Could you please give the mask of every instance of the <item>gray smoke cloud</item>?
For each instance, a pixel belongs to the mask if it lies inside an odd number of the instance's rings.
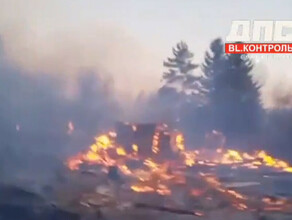
[[[0,113],[1,165],[0,174],[3,179],[21,177],[37,178],[54,176],[54,171],[62,167],[66,157],[87,148],[92,142],[95,135],[112,127],[113,122],[119,119],[123,119],[127,112],[122,110],[142,87],[148,89],[159,82],[159,73],[156,80],[148,74],[159,72],[160,60],[155,58],[152,52],[140,45],[126,28],[100,21],[74,22],[74,16],[69,15],[68,11],[64,14],[64,6],[57,1],[40,1],[30,0],[25,3],[16,0],[10,1],[3,0],[0,10],[0,34],[1,38],[0,59]],[[74,126],[74,131],[68,135],[68,125],[70,121]]]
[[[5,181],[12,178],[23,177],[20,179],[32,178],[45,178],[44,183],[50,177],[54,176],[54,172],[62,167],[66,157],[76,152],[84,149],[92,142],[93,138],[97,133],[105,130],[112,126],[113,122],[121,116],[121,110],[118,103],[113,95],[112,81],[106,80],[100,77],[98,73],[90,69],[82,69],[75,81],[74,88],[74,97],[68,96],[64,84],[63,79],[54,74],[46,74],[40,73],[32,76],[18,66],[11,64],[8,60],[2,43],[1,45],[0,56],[0,136],[1,143],[0,148],[1,165],[0,174]],[[68,132],[70,122],[74,125],[74,130]]]
[[[110,24],[96,22],[82,26],[77,26],[55,27],[51,30],[44,31],[42,27],[33,28],[28,25],[25,29],[14,24],[8,30],[0,27],[0,31],[6,52],[7,60],[14,65],[18,66],[32,76],[39,74],[45,74],[56,75],[63,80],[68,96],[75,96],[74,85],[83,69],[90,69],[100,73],[100,77],[107,79],[113,77],[115,80],[114,88],[118,97],[124,101],[130,102],[139,92],[142,88],[148,91],[157,88],[159,84],[160,72],[160,60],[152,51],[141,45],[135,40],[127,30]]]

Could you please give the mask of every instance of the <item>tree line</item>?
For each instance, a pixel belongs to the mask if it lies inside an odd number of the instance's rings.
[[[212,41],[207,51],[201,64],[194,62],[194,55],[185,42],[179,42],[172,50],[172,55],[162,63],[166,70],[162,76],[162,85],[157,92],[156,96],[156,100],[164,104],[164,111],[161,111],[162,119],[174,124],[182,129],[185,133],[189,142],[194,143],[201,144],[205,134],[213,130],[222,131],[227,138],[228,144],[232,145],[243,146],[248,148],[269,146],[271,149],[270,143],[279,143],[278,137],[281,136],[281,141],[285,135],[286,142],[282,144],[283,148],[291,150],[288,146],[291,140],[288,137],[291,131],[284,126],[283,128],[283,118],[290,119],[292,114],[289,110],[284,111],[280,110],[266,111],[263,107],[261,99],[260,92],[262,85],[257,82],[253,79],[254,64],[252,60],[241,54],[226,54],[224,50],[224,42],[219,38]],[[279,129],[276,130],[270,128],[275,126]]]

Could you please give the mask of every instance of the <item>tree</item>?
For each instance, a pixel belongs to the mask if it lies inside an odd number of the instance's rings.
[[[241,54],[234,54],[226,55],[224,52],[224,48],[223,43],[220,39],[216,39],[211,43],[210,48],[211,52],[207,52],[205,56],[205,60],[202,66],[205,79],[203,83],[208,89],[208,98],[212,114],[213,128],[221,130],[227,135],[234,136],[234,135],[238,136],[255,133],[259,128],[262,109],[259,99],[259,92],[260,86],[253,81],[251,73],[253,66],[252,61],[245,57],[244,60]]]
[[[214,99],[216,94],[221,87],[221,83],[220,82],[225,70],[226,61],[226,57],[224,51],[224,46],[222,40],[218,38],[211,42],[210,49],[210,53],[208,50],[205,54],[205,58],[203,63],[201,66],[201,68],[204,74],[201,80],[201,83],[203,86],[208,92],[208,97],[210,102],[213,102]]]
[[[167,68],[167,72],[164,72],[162,79],[164,83],[164,87],[168,87],[175,88],[176,91],[181,93],[185,95],[194,95],[198,97],[203,95],[204,91],[200,82],[199,83],[201,76],[196,76],[193,71],[200,66],[192,62],[194,55],[193,53],[189,51],[188,46],[186,43],[182,41],[175,46],[172,51],[174,58],[167,58],[167,61],[163,61],[163,66]]]

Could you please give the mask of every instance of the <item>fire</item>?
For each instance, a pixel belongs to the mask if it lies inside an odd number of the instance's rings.
[[[132,146],[132,150],[137,153],[139,149],[138,145],[134,144]]]
[[[246,204],[245,203],[247,199],[245,196],[236,191],[227,189],[224,187],[222,185],[216,177],[212,175],[208,175],[203,173],[201,173],[201,176],[205,179],[206,183],[223,195],[227,199],[232,201],[232,205],[237,209],[239,210],[243,210],[248,208]]]
[[[156,193],[163,196],[170,196],[177,195],[172,191],[175,184],[187,186],[188,178],[194,177],[186,173],[191,169],[186,167],[211,167],[211,173],[202,173],[196,174],[201,177],[205,184],[204,185],[216,191],[216,193],[222,195],[226,200],[231,201],[231,206],[238,210],[246,210],[250,208],[248,203],[249,197],[233,189],[228,189],[219,181],[214,170],[218,167],[223,166],[229,166],[233,168],[240,167],[247,169],[258,169],[265,167],[274,171],[285,172],[292,172],[292,166],[288,163],[282,160],[276,158],[262,150],[256,151],[251,153],[243,152],[233,149],[225,149],[221,146],[215,150],[203,148],[195,150],[187,150],[183,134],[178,132],[169,133],[171,136],[172,149],[176,156],[168,160],[161,159],[160,155],[162,151],[160,144],[160,135],[161,131],[168,132],[163,130],[156,129],[152,141],[152,146],[148,146],[152,151],[152,155],[141,155],[143,151],[138,151],[143,147],[133,143],[127,148],[116,143],[117,134],[113,131],[102,134],[94,138],[94,142],[87,150],[69,158],[66,162],[66,164],[70,170],[78,170],[82,164],[98,164],[105,168],[112,166],[116,166],[122,174],[129,178],[130,176],[130,181],[128,181],[129,187],[134,193]],[[265,210],[276,208],[281,209],[280,205],[285,205],[287,201],[278,200],[275,202],[268,198],[264,198],[260,201],[265,205]],[[195,197],[203,197],[208,192],[207,188],[202,188],[192,187],[188,189],[189,195]],[[140,164],[134,168],[128,163],[132,160]],[[133,132],[137,130],[137,126],[131,124]],[[205,197],[212,199],[212,194]],[[163,129],[168,128],[163,125]]]
[[[144,184],[146,183],[139,183],[141,184],[136,184],[131,186],[131,189],[136,192],[141,193],[157,192],[158,194],[163,195],[170,195],[171,193],[170,189],[165,185],[161,184],[157,184],[157,185],[153,187],[146,185]]]
[[[225,162],[226,164],[239,163],[243,161],[243,159],[241,155],[238,151],[232,150],[227,150],[227,151],[223,156],[222,160],[220,161],[224,164]]]
[[[292,167],[290,167],[290,166],[287,162],[274,158],[266,153],[265,151],[260,151],[257,153],[257,157],[261,159],[262,159],[263,163],[267,166],[278,168],[283,170],[284,171],[291,172]]]
[[[102,136],[98,136],[96,139],[95,137],[96,143],[95,142],[96,147],[96,151],[100,149],[104,149],[105,150],[109,148],[109,146],[110,148],[112,143],[108,135],[100,135]]]
[[[101,159],[101,157],[97,154],[95,154],[97,153],[93,151],[89,151],[85,154],[84,159],[86,159],[88,161],[97,161]]]
[[[197,156],[197,152],[182,152],[183,158],[184,156],[184,161],[185,165],[191,167],[195,165]]]
[[[71,170],[78,170],[80,165],[83,163],[83,155],[81,154],[79,154],[75,156],[70,158],[69,159],[66,164],[67,164],[68,168]]]
[[[105,134],[104,134],[95,138],[95,143],[90,146],[89,150],[83,153],[79,153],[78,155],[72,157],[67,160],[67,166],[72,170],[78,170],[80,165],[84,163],[85,162],[98,164],[102,164],[106,165],[113,164],[114,162],[108,155],[107,151],[105,151],[113,146],[109,136]]]
[[[253,154],[249,154],[245,152],[243,153],[240,152],[235,150],[227,150],[227,152],[223,154],[222,158],[221,159],[221,163],[226,164],[236,164],[241,163],[241,166],[250,167],[248,168],[254,169],[258,168],[261,166],[265,166],[277,169],[278,171],[292,172],[292,167],[286,162],[282,160],[280,160],[268,154],[264,151],[263,150],[254,152]]]
[[[159,133],[160,132],[156,131],[153,137],[152,144],[152,152],[156,154],[159,152]]]
[[[119,147],[116,149],[116,153],[121,156],[125,156],[126,154],[126,152],[124,148],[123,147]]]
[[[133,191],[138,192],[153,192],[156,191],[152,188],[148,186],[142,186],[136,185],[132,185],[131,188]]]
[[[123,165],[119,167],[123,174],[128,175],[132,175],[132,171],[125,165]]]
[[[158,164],[154,162],[151,158],[147,158],[144,162],[144,166],[145,165],[150,168],[154,170],[157,169],[158,169]]]
[[[250,154],[246,152],[241,152],[236,150],[230,149],[225,150],[220,148],[213,152],[215,156],[207,158],[201,155],[201,150],[191,151],[186,151],[184,144],[184,139],[183,134],[179,133],[175,135],[176,146],[182,156],[184,165],[191,167],[199,164],[209,166],[215,166],[221,164],[240,166],[252,169],[257,169],[262,166],[270,167],[283,172],[292,172],[292,166],[286,162],[275,158],[262,150]],[[73,170],[77,170],[79,165],[85,162],[104,164],[115,164],[116,162],[109,156],[108,151],[109,149],[114,148],[118,156],[131,157],[122,146],[117,146],[114,142],[114,138],[117,135],[113,132],[109,132],[108,134],[103,134],[95,138],[95,142],[90,147],[88,151],[69,158],[67,162],[68,167]],[[153,137],[153,141],[152,150],[154,154],[159,154],[159,134],[157,131]],[[144,164],[154,169],[156,165],[151,158],[146,158]],[[132,144],[133,155],[137,155],[139,148],[137,144]]]
[[[173,175],[169,174],[168,173],[168,164],[160,164],[156,163],[153,159],[149,158],[146,158],[143,164],[149,169],[138,170],[136,173],[135,172],[138,182],[133,184],[131,187],[132,190],[136,192],[155,192],[161,195],[169,195],[171,194],[171,190],[168,186],[167,181],[173,178]]]
[[[255,151],[254,153],[250,154],[245,152],[241,152],[236,150],[230,149],[225,150],[221,149],[219,150],[217,149],[213,156],[206,159],[204,156],[199,156],[201,155],[200,151],[181,151],[184,159],[184,164],[187,166],[193,166],[196,164],[202,164],[210,166],[214,166],[222,164],[237,166],[245,167],[251,169],[257,169],[262,166],[273,168],[276,170],[284,172],[292,172],[292,166],[286,162],[282,160],[275,158],[264,151],[263,150],[259,151]]]
[[[175,138],[176,144],[176,146],[179,151],[184,151],[185,149],[184,142],[184,138],[183,134],[180,133],[176,135],[176,140]]]

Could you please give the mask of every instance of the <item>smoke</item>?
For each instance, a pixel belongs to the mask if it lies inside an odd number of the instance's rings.
[[[4,49],[3,48],[0,52],[0,135],[1,144],[0,146],[1,167],[0,174],[7,179],[15,178],[20,175],[25,177],[34,178],[39,178],[43,175],[47,178],[53,174],[56,169],[62,167],[63,160],[68,154],[83,149],[92,141],[94,136],[99,132],[108,129],[115,120],[120,117],[121,110],[118,103],[113,95],[114,92],[112,82],[101,77],[99,73],[89,69],[80,70],[79,74],[76,77],[74,85],[74,97],[68,97],[66,90],[64,86],[63,78],[55,74],[45,74],[41,72],[34,75],[29,74],[26,70],[9,62]],[[70,121],[74,126],[74,130],[68,134],[68,124]],[[26,175],[28,171],[30,174]]]
[[[291,108],[292,106],[292,92],[291,88],[292,76],[291,74],[284,72],[280,72],[282,73],[274,74],[270,74],[267,78],[266,83],[262,90],[263,103],[264,103],[265,108],[270,109],[276,109]]]
[[[110,128],[115,120],[123,119],[126,111],[121,110],[126,106],[129,110],[129,103],[141,89],[150,90],[159,84],[160,70],[160,59],[152,52],[135,40],[135,36],[124,27],[114,25],[106,21],[82,19],[82,13],[77,12],[80,17],[76,18],[75,9],[69,9],[70,1],[64,5],[58,1],[40,1],[30,0],[24,3],[16,0],[8,1],[4,0],[0,9],[0,34],[1,38],[0,51],[0,158],[0,175],[6,179],[15,178],[19,176],[39,179],[44,176],[45,180],[58,169],[63,166],[63,162],[66,157],[80,151],[91,144],[95,135]],[[68,125],[71,121],[74,128],[73,132],[68,133]]]
[[[93,24],[88,23],[83,26],[68,26],[60,28],[57,27],[44,33],[41,28],[29,29],[24,29],[16,27],[1,32],[8,61],[26,71],[29,75],[44,74],[56,75],[64,81],[68,96],[75,96],[74,83],[78,78],[83,69],[89,69],[99,73],[101,78],[106,79],[113,77],[115,80],[115,88],[117,96],[125,102],[129,102],[140,92],[141,88],[148,91],[158,86],[160,74],[160,60],[149,50],[141,46],[125,29],[105,23],[96,22]]]

